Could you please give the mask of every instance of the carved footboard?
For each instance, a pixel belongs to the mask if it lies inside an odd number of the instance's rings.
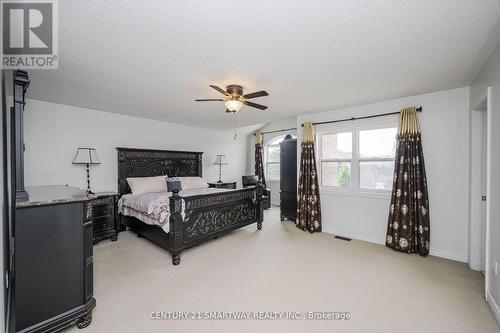
[[[169,250],[172,255],[172,261],[174,265],[180,264],[180,255],[183,249],[197,245],[239,228],[256,222],[258,230],[262,229],[263,215],[263,208],[262,199],[263,187],[259,183],[257,187],[218,193],[185,197],[181,197],[176,191],[170,199],[170,213]],[[182,201],[184,201],[184,217],[182,213]]]

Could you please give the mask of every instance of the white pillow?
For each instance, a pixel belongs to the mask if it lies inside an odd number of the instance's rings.
[[[169,180],[177,180],[181,181],[182,190],[194,189],[199,188],[207,188],[210,186],[200,177],[172,177],[174,178],[169,178]]]
[[[141,177],[127,178],[127,182],[130,188],[133,195],[149,193],[167,192],[166,176],[157,176],[155,177]]]

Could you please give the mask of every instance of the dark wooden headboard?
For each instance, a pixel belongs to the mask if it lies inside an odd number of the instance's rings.
[[[118,155],[118,193],[121,195],[131,192],[126,179],[127,177],[146,177],[166,175],[170,177],[197,176],[202,177],[202,152],[177,151],[167,150],[135,149],[133,148],[116,148]]]

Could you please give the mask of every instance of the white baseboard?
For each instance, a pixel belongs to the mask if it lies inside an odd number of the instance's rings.
[[[493,314],[499,325],[500,325],[500,309],[491,294],[488,292],[487,302],[489,305]]]
[[[380,240],[374,237],[368,237],[365,235],[353,233],[337,232],[333,230],[323,230],[323,232],[334,235],[353,239],[358,240],[364,241],[381,245],[385,245],[385,238],[384,240]]]
[[[443,258],[461,262],[466,263],[467,263],[468,258],[467,254],[462,254],[457,252],[445,250],[437,249],[433,249],[432,246],[429,252],[430,255]]]
[[[468,258],[467,254],[463,254],[451,251],[431,248],[429,253],[430,255],[443,258],[466,263]],[[364,235],[353,233],[339,233],[333,230],[324,230],[323,232],[353,239],[364,241],[381,245],[385,245],[385,239],[378,239],[374,237],[371,237]]]

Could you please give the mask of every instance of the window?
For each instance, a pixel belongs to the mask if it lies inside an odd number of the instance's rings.
[[[322,157],[321,161],[322,177],[322,182],[323,186],[349,187],[351,182],[352,147],[352,132],[345,132],[343,133],[327,134],[322,136],[321,145]]]
[[[359,131],[359,187],[363,189],[392,190],[394,163],[397,128],[382,128],[384,129],[367,130]]]
[[[273,180],[279,180],[280,176],[280,146],[278,145],[275,145],[271,146],[267,146],[266,149],[266,175],[268,179]]]
[[[280,143],[284,140],[285,136],[281,136],[271,140],[268,144],[265,145],[264,153],[265,153],[264,159],[265,163],[265,174],[267,180],[271,180],[280,181]],[[294,138],[296,136],[291,136]]]
[[[318,146],[320,182],[323,188],[340,188],[366,190],[382,190],[389,191],[392,187],[396,142],[397,126],[378,128],[351,128],[347,131],[329,132],[318,133]]]

